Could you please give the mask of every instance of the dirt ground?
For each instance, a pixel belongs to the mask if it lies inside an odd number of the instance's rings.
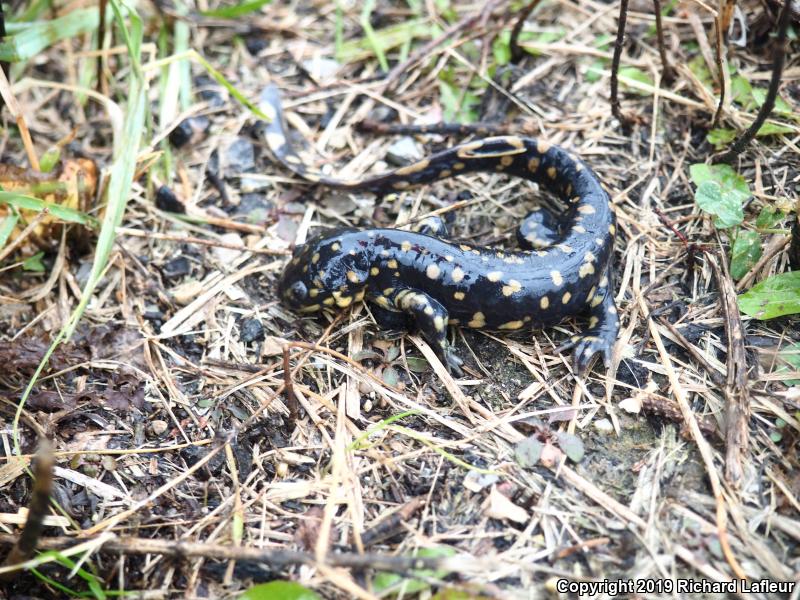
[[[705,162],[718,150],[707,139],[718,100],[712,8],[701,2],[665,5],[664,34],[673,77],[666,81],[658,52],[651,3],[632,2],[622,63],[621,110],[632,120],[626,129],[611,115],[608,82],[619,5],[581,0],[543,2],[524,22],[521,59],[509,60],[508,38],[523,5],[516,3],[271,3],[248,15],[227,19],[140,1],[148,110],[129,201],[106,268],[73,337],[56,349],[15,422],[15,409],[44,352],[78,304],[91,267],[94,235],[75,225],[40,242],[44,269],[0,271],[0,397],[4,461],[0,465],[0,524],[6,548],[20,531],[16,513],[30,504],[32,481],[27,471],[40,435],[51,438],[56,461],[51,510],[40,548],[61,548],[5,584],[8,598],[70,596],[52,581],[91,597],[123,589],[143,598],[233,598],[252,585],[279,579],[296,581],[325,598],[533,598],[555,596],[558,582],[639,581],[632,593],[599,597],[723,597],[676,587],[681,581],[800,581],[799,361],[784,358],[800,341],[797,316],[761,321],[743,317],[743,362],[728,338],[738,318],[720,291],[739,291],[788,268],[787,235],[800,184],[799,124],[791,115],[775,116],[791,133],[759,138],[732,164],[753,190],[744,208],[748,224],[768,205],[789,213],[762,236],[773,255],[736,282],[727,273],[731,239],[697,208],[688,166]],[[509,336],[454,328],[450,337],[466,368],[461,379],[428,362],[431,351],[416,334],[381,330],[363,304],[319,320],[292,313],[276,298],[276,283],[292,244],[319,228],[337,225],[405,227],[434,210],[447,215],[454,239],[513,249],[518,222],[537,204],[559,209],[531,183],[497,174],[474,174],[385,197],[333,191],[300,180],[271,158],[256,117],[198,61],[188,61],[185,82],[147,61],[179,52],[172,44],[176,22],[185,25],[189,43],[246,98],[255,101],[266,83],[279,85],[294,138],[310,162],[353,179],[411,161],[462,140],[456,135],[365,135],[356,126],[366,118],[388,123],[487,122],[499,130],[541,137],[575,152],[595,170],[610,190],[618,221],[614,260],[616,298],[622,326],[610,371],[599,360],[583,379],[556,347],[587,324],[580,317],[550,329]],[[87,86],[82,70],[95,68],[91,36],[74,36],[12,71],[17,97],[39,153],[75,132],[64,154],[92,158],[107,175],[115,142],[107,112],[64,89],[16,83],[31,79]],[[740,2],[727,60],[732,71],[764,90],[770,77],[775,6]],[[103,95],[126,107],[126,60],[107,50]],[[780,96],[795,111],[800,104],[800,64],[792,36]],[[1,161],[26,164],[23,146],[6,111]],[[728,102],[718,128],[745,129],[757,109]],[[738,405],[748,408],[739,437],[726,433]],[[183,146],[175,136],[189,118],[199,131]],[[163,101],[171,96],[186,101],[164,122]],[[732,596],[799,598],[782,590]],[[412,573],[412,557],[425,557],[430,571]],[[740,389],[727,373],[735,367],[747,381]],[[248,561],[242,549],[261,549],[265,558]],[[388,45],[377,57],[371,36]],[[18,441],[24,461],[10,461]],[[83,571],[71,576],[68,555]],[[291,411],[287,381],[298,405]]]

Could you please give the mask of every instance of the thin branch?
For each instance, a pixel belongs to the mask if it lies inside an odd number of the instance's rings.
[[[736,139],[728,150],[712,159],[716,163],[733,161],[754,138],[773,110],[781,80],[787,48],[787,35],[791,0],[784,0],[784,4],[779,17],[778,31],[774,50],[772,75],[766,97],[755,119],[746,132]]]
[[[527,6],[520,11],[519,16],[513,28],[510,36],[509,45],[512,62],[518,62],[524,57],[524,51],[518,44],[519,36],[523,28],[525,22],[535,8],[540,4],[541,0],[532,0]]]
[[[618,92],[618,75],[623,47],[627,16],[628,4],[628,0],[621,0],[619,13],[617,34],[615,42],[611,68],[610,91],[610,98],[612,113],[624,127],[628,120],[621,114]]]
[[[673,70],[666,54],[664,35],[661,11],[661,4],[660,0],[653,0],[655,19],[656,23],[657,39],[658,48],[662,65],[662,80],[666,83],[673,81],[674,75]]]

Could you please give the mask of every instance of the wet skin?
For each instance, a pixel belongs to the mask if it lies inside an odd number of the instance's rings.
[[[601,352],[607,366],[620,328],[610,280],[615,221],[607,193],[589,167],[565,150],[536,139],[511,136],[496,137],[463,144],[401,168],[362,181],[338,181],[306,167],[285,138],[277,91],[269,87],[262,96],[262,109],[276,115],[266,132],[268,144],[278,160],[303,178],[340,189],[369,191],[382,195],[464,173],[480,171],[504,173],[537,182],[563,200],[568,209],[558,218],[547,211],[534,211],[519,225],[518,240],[523,250],[512,251],[455,243],[441,238],[447,234],[440,220],[429,221],[422,232],[410,232],[392,229],[339,229],[326,232],[297,247],[279,281],[278,294],[287,305],[301,313],[312,313],[328,308],[345,308],[363,299],[372,303],[376,317],[384,324],[397,326],[399,314],[411,319],[451,371],[458,373],[461,362],[446,342],[447,325],[504,331],[551,326],[572,315],[587,314],[590,322],[585,330],[560,348],[573,348],[575,370],[583,373],[594,355]]]

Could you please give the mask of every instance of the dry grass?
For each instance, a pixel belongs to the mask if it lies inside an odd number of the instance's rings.
[[[53,511],[43,543],[74,555],[110,589],[147,590],[141,597],[233,597],[251,582],[290,577],[331,598],[375,598],[372,566],[405,571],[411,565],[389,561],[434,546],[450,546],[457,555],[437,560],[453,572],[445,586],[485,597],[535,598],[561,576],[576,581],[686,577],[726,581],[737,575],[788,582],[800,577],[800,479],[797,460],[800,398],[777,352],[797,341],[797,320],[745,321],[747,374],[744,401],[750,412],[740,458],[726,459],[725,420],[734,389],[728,375],[731,319],[719,295],[731,278],[713,268],[729,244],[695,208],[687,165],[705,160],[713,149],[703,140],[716,106],[715,94],[686,67],[697,32],[704,29],[713,48],[709,14],[700,3],[671,11],[665,22],[669,55],[678,73],[668,88],[662,85],[648,4],[632,6],[624,64],[648,73],[655,84],[630,83],[646,95],[623,94],[623,111],[636,117],[632,132],[623,136],[608,106],[608,60],[594,78],[586,69],[611,51],[596,40],[615,32],[616,6],[583,0],[543,3],[525,26],[538,37],[522,44],[538,52],[501,78],[490,80],[491,40],[515,22],[502,3],[458,7],[459,16],[476,18],[386,80],[371,55],[342,66],[334,78],[311,81],[301,65],[334,55],[334,3],[274,5],[237,23],[201,19],[191,26],[191,43],[250,99],[270,80],[284,89],[291,123],[338,175],[357,176],[379,169],[393,139],[362,137],[353,125],[396,111],[401,122],[441,116],[439,76],[451,77],[459,88],[483,79],[487,111],[579,153],[610,185],[620,224],[615,262],[622,328],[612,371],[597,366],[586,380],[576,380],[555,348],[580,322],[514,338],[457,330],[456,347],[467,363],[467,377],[454,381],[419,337],[381,333],[363,305],[329,322],[300,320],[278,304],[274,290],[287,248],[319,224],[406,225],[434,211],[454,213],[457,238],[503,245],[536,197],[534,185],[493,175],[473,175],[383,200],[308,187],[274,164],[253,129],[254,118],[214,83],[193,87],[217,90],[146,133],[142,147],[150,153],[187,114],[210,117],[210,134],[164,159],[141,153],[140,171],[114,251],[73,343],[57,353],[22,416],[20,434],[27,464],[40,429],[54,439],[57,462]],[[14,406],[47,339],[62,327],[79,298],[88,260],[64,242],[50,251],[54,273],[0,278],[6,371],[0,382],[6,405]],[[111,133],[104,114],[48,87],[27,84],[13,88],[39,151],[78,128],[77,146],[104,165],[110,160]],[[796,203],[800,160],[796,134],[762,140],[750,147],[737,166],[755,191],[748,214],[767,203]],[[530,434],[533,418],[581,437],[587,450],[583,461],[520,467],[514,445]],[[12,541],[31,484],[23,465],[11,458],[13,431],[5,407],[0,435],[6,455],[0,467],[0,527]],[[87,39],[48,52],[43,76],[75,83],[74,55],[93,50]],[[190,223],[155,208],[155,187],[169,183],[195,219]],[[748,284],[787,269],[784,234],[773,234],[774,253],[745,279]],[[734,64],[755,83],[769,77],[762,50],[736,49]],[[224,164],[232,141],[252,142],[256,151],[253,173],[237,173]],[[405,4],[379,7],[375,30],[410,18]],[[783,96],[797,103],[800,65],[790,51]],[[25,147],[5,130],[3,161],[21,160]],[[728,126],[746,127],[753,116],[731,106],[722,116]],[[351,7],[342,18],[346,40],[358,35],[358,11]],[[13,586],[49,593],[45,582],[26,572]],[[82,583],[51,563],[44,572],[78,590]],[[227,201],[204,174],[219,163]],[[761,7],[742,5],[748,23],[758,23]],[[300,411],[290,411],[284,389],[289,380]],[[157,99],[161,72],[151,68],[151,99]],[[427,151],[451,142],[436,137],[422,139]],[[730,480],[730,461],[740,460],[741,479]],[[423,20],[447,27],[423,5]],[[246,342],[255,322],[266,337]],[[182,276],[168,276],[185,258],[189,268]],[[241,41],[264,43],[255,56]],[[467,200],[458,210],[442,209],[455,199]],[[284,373],[284,349],[289,351],[291,374]]]

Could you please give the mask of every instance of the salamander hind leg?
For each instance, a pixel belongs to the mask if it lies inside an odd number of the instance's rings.
[[[619,334],[619,319],[613,296],[613,291],[610,285],[608,276],[604,276],[599,285],[594,288],[587,300],[589,308],[589,326],[583,333],[573,336],[569,341],[558,348],[559,352],[573,349],[573,367],[576,373],[583,374],[586,370],[592,358],[598,353],[602,353],[605,367],[610,369],[613,348]]]
[[[398,289],[390,300],[397,309],[410,315],[423,336],[431,346],[450,373],[458,377],[462,376],[461,366],[464,362],[452,352],[448,345],[446,336],[448,321],[448,312],[441,303],[424,293],[411,289]]]

